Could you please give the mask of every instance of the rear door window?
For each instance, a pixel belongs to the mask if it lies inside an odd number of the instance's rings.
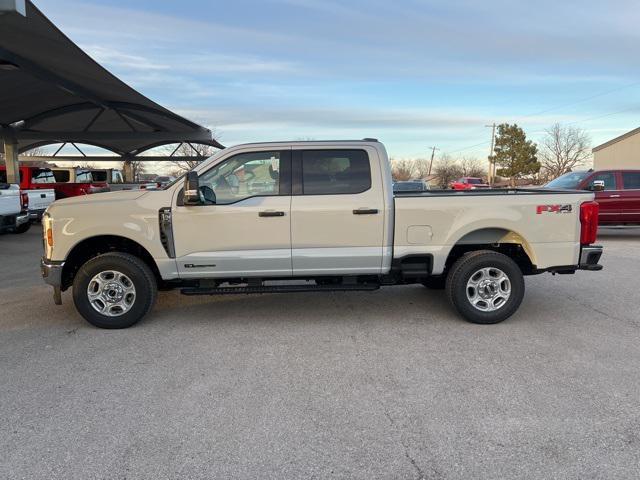
[[[54,170],[53,172],[56,182],[61,183],[65,183],[69,182],[70,178],[70,172],[66,170]]]
[[[627,190],[633,190],[637,189],[640,190],[640,172],[623,172],[622,174],[624,189]]]
[[[76,176],[76,182],[79,183],[90,183],[93,181],[92,176],[90,171],[77,171]]]
[[[302,152],[302,180],[303,194],[308,195],[345,194],[359,194],[371,188],[371,170],[368,155],[364,150],[307,150]]]
[[[93,180],[97,182],[106,182],[107,180],[107,171],[94,170],[91,173]]]

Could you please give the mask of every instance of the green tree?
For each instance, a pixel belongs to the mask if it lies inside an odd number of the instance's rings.
[[[541,165],[538,161],[537,156],[537,146],[531,141],[527,140],[525,132],[515,124],[511,125],[506,123],[498,126],[497,136],[496,136],[493,160],[499,168],[497,174],[501,176],[510,178],[512,186],[515,186],[516,179],[539,172]]]

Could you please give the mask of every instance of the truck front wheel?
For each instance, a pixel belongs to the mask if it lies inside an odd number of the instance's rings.
[[[100,255],[89,260],[81,266],[74,279],[73,286],[73,297],[75,305],[80,314],[90,323],[98,328],[116,329],[129,327],[135,324],[149,312],[155,303],[157,292],[157,284],[154,276],[149,267],[140,259],[130,254],[114,252]]]
[[[498,323],[508,318],[517,311],[523,299],[525,288],[523,275],[518,265],[506,255],[492,251],[484,250],[469,253],[457,260],[450,270],[447,277],[446,290],[449,300],[456,310],[468,321],[479,324],[493,324]]]

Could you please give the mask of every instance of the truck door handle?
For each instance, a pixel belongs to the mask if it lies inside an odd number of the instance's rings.
[[[285,216],[285,212],[281,211],[261,211],[263,212],[259,212],[259,217],[281,217]]]
[[[369,215],[378,214],[378,209],[359,208],[361,209],[359,209],[353,210],[353,214],[356,215]]]
[[[609,198],[618,198],[622,195],[616,194],[612,194],[614,195],[610,195]]]

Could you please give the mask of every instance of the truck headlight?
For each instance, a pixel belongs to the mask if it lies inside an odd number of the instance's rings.
[[[42,219],[43,230],[44,252],[47,259],[51,259],[54,242],[53,233],[53,222],[51,217],[49,213],[45,212]]]

